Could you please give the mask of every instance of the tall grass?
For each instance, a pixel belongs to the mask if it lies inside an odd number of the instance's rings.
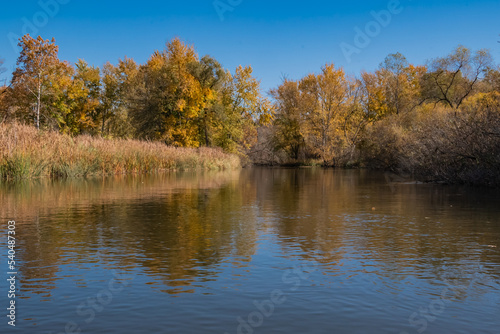
[[[40,177],[77,177],[95,175],[104,175],[153,172],[163,170],[210,169],[232,169],[240,167],[240,161],[237,156],[228,154],[219,149],[205,148],[194,149],[169,147],[161,143],[132,140],[110,140],[86,136],[71,137],[52,131],[38,131],[33,127],[16,123],[10,124],[0,124],[0,179],[20,179]]]

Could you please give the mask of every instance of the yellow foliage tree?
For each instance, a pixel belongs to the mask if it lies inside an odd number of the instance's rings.
[[[343,140],[343,125],[347,112],[347,106],[350,102],[349,85],[349,80],[347,79],[343,69],[336,69],[333,64],[327,64],[322,68],[322,72],[318,75],[310,74],[300,81],[300,88],[304,93],[305,102],[303,111],[306,122],[306,140],[315,153],[320,156],[325,165],[329,165],[334,164],[335,153],[335,149],[344,145]]]
[[[426,72],[425,66],[415,66],[408,63],[403,55],[396,53],[386,57],[384,61],[374,73],[361,72],[361,81],[365,96],[364,101],[365,108],[368,114],[374,119],[378,119],[391,114],[398,114],[408,112],[412,110],[423,101],[420,96],[420,83],[423,76]]]
[[[305,146],[304,129],[305,124],[303,120],[302,113],[303,101],[301,92],[299,88],[299,83],[295,81],[284,79],[281,85],[276,89],[271,90],[271,94],[275,101],[275,115],[273,125],[273,134],[272,145],[274,150],[284,150],[293,160],[298,160],[301,149]]]
[[[13,73],[12,86],[14,91],[13,96],[16,98],[14,102],[17,107],[23,110],[26,119],[32,118],[36,127],[39,128],[42,121],[48,125],[55,123],[52,116],[54,111],[51,107],[69,85],[71,81],[71,77],[73,70],[67,62],[61,62],[58,58],[58,47],[55,43],[55,39],[45,40],[41,37],[34,38],[27,34],[20,39],[19,45],[21,52],[17,61],[17,67]]]
[[[64,81],[64,85],[59,88],[63,93],[54,104],[56,108],[57,112],[54,117],[57,121],[61,132],[75,135],[84,133],[93,134],[97,133],[98,125],[96,121],[98,110],[100,107],[100,72],[99,68],[89,66],[84,60],[79,60],[75,66],[75,73],[72,80],[68,82],[68,78]]]

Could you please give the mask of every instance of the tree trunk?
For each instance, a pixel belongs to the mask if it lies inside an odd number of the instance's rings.
[[[41,85],[39,82],[38,87],[37,101],[36,114],[36,127],[38,131],[40,127],[40,119],[41,101]]]
[[[102,122],[101,133],[101,137],[104,137],[105,125],[105,117],[107,112],[105,111],[104,110],[102,117]]]
[[[210,148],[211,144],[209,140],[207,124],[206,114],[204,116],[204,130],[205,142],[205,146]],[[206,113],[206,111],[204,112]]]

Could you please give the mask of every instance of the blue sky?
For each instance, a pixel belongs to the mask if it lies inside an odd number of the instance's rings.
[[[357,75],[362,70],[373,71],[388,53],[402,52],[412,64],[424,64],[427,59],[446,55],[459,44],[475,49],[489,48],[496,62],[500,63],[500,19],[500,1],[401,0],[379,1],[328,1],[318,0],[302,1],[218,0],[219,12],[214,5],[214,0],[193,1],[160,1],[27,0],[20,2],[4,2],[0,14],[0,58],[4,58],[8,73],[13,71],[18,53],[10,41],[24,31],[47,38],[55,37],[60,49],[60,58],[74,63],[81,58],[98,67],[108,61],[113,63],[127,55],[142,63],[157,49],[163,49],[166,42],[174,37],[178,37],[190,44],[194,44],[200,56],[209,54],[221,62],[224,67],[232,71],[239,65],[253,65],[255,77],[262,81],[262,87],[265,91],[278,85],[283,76],[298,79],[311,72],[316,72],[326,63],[333,63],[344,68],[350,74]],[[379,13],[393,9],[389,17],[384,15],[383,26],[376,22],[372,12]],[[349,62],[340,45],[357,47],[357,53],[352,53]],[[356,28],[366,33],[366,27],[371,36],[355,43]]]

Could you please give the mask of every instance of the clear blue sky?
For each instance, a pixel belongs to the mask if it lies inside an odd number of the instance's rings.
[[[222,14],[223,20],[216,9],[213,0],[169,1],[45,0],[38,1],[3,2],[0,14],[0,58],[4,58],[9,73],[14,69],[17,53],[9,40],[15,35],[21,36],[25,27],[29,33],[34,26],[37,35],[47,38],[55,37],[60,49],[60,58],[74,63],[80,57],[94,65],[100,66],[107,61],[114,63],[126,55],[142,63],[157,49],[163,49],[166,42],[174,37],[179,37],[190,44],[194,44],[200,56],[209,54],[221,62],[224,67],[233,71],[237,65],[253,65],[255,77],[262,81],[262,87],[265,91],[278,85],[283,75],[297,80],[309,72],[317,72],[324,63],[333,63],[344,68],[348,73],[357,75],[362,70],[373,71],[388,53],[402,52],[411,63],[422,64],[428,59],[448,54],[457,45],[462,44],[473,49],[487,48],[491,50],[496,62],[500,62],[500,0],[461,1],[402,0],[387,24],[376,26],[371,11],[379,12],[387,9],[391,1],[351,1],[317,0],[303,1],[217,0],[221,9],[224,4],[232,8]],[[373,29],[373,37],[355,53],[348,62],[341,49],[341,42],[355,47],[356,26],[364,31],[367,26]],[[40,4],[60,2],[58,11],[51,5],[48,11]]]

